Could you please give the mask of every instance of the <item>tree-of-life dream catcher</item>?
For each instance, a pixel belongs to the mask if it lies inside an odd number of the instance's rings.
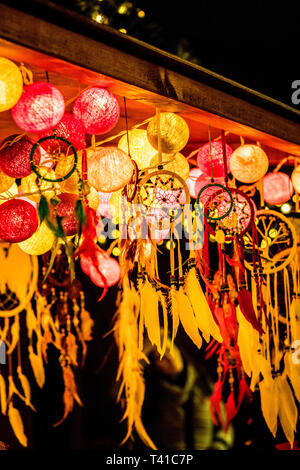
[[[9,374],[0,373],[0,411],[7,415],[17,438],[23,446],[27,445],[26,432],[17,405],[18,399],[34,410],[29,381],[22,370],[27,357],[38,386],[43,388],[49,347],[56,348],[64,382],[63,413],[53,425],[58,425],[69,415],[76,403],[82,405],[75,378],[85,359],[88,341],[92,338],[93,321],[85,306],[83,282],[78,279],[79,267],[99,289],[99,302],[105,295],[108,288],[120,282],[112,329],[119,353],[119,366],[116,378],[119,384],[118,399],[124,403],[124,419],[128,423],[124,443],[136,433],[147,446],[156,448],[154,440],[148,435],[141,418],[145,392],[144,365],[149,361],[146,343],[157,350],[161,359],[167,351],[172,355],[179,326],[197,348],[206,346],[207,358],[216,353],[218,360],[217,379],[211,399],[211,412],[214,423],[226,430],[245,399],[259,388],[263,415],[271,431],[276,436],[278,421],[292,446],[298,413],[296,402],[300,397],[300,375],[293,361],[294,345],[299,333],[299,272],[295,231],[288,218],[264,207],[264,200],[269,204],[280,204],[273,194],[267,194],[266,188],[278,180],[287,185],[286,195],[291,196],[291,184],[299,192],[299,167],[295,166],[291,181],[279,169],[267,174],[269,164],[268,157],[259,145],[246,144],[241,137],[241,145],[233,151],[225,140],[226,133],[222,131],[219,138],[210,141],[197,150],[197,168],[190,169],[189,159],[180,153],[189,140],[189,129],[184,119],[176,113],[156,111],[156,115],[129,129],[125,97],[124,104],[126,130],[97,142],[95,137],[111,132],[120,118],[120,107],[116,98],[106,87],[88,87],[66,104],[60,90],[48,82],[35,82],[29,69],[1,58],[6,68],[7,95],[5,105],[0,105],[0,111],[10,110],[10,117],[22,132],[7,137],[0,146],[0,252],[2,271],[0,278],[0,340],[6,344]],[[106,251],[99,244],[106,217],[113,218],[119,229],[119,236]],[[160,250],[160,243],[168,237],[169,257]],[[258,187],[260,207],[251,199]],[[119,255],[118,261],[111,255],[117,242]],[[190,197],[197,199],[191,211]],[[118,146],[110,144],[119,137]]]

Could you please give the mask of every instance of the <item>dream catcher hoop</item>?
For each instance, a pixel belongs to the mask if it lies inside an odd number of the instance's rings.
[[[260,254],[262,274],[272,274],[280,271],[287,267],[297,253],[297,237],[295,229],[291,222],[283,215],[276,211],[262,209],[257,211],[255,221],[257,236],[257,241],[254,245]],[[245,250],[249,253],[253,246],[253,239],[249,233],[244,236]],[[253,264],[250,256],[246,254],[245,263],[246,268],[253,272]]]
[[[15,244],[0,243],[0,262],[2,272],[0,286],[0,317],[12,317],[17,315],[25,309],[36,291],[39,271],[38,260],[36,256],[29,255],[22,250]],[[22,266],[22,269],[16,269],[17,265]]]
[[[66,139],[62,137],[58,136],[54,135],[41,138],[36,142],[32,148],[30,155],[30,162],[32,171],[40,178],[45,181],[55,183],[62,182],[68,179],[74,172],[76,170],[78,159],[77,153],[75,147]],[[54,169],[55,171],[55,165],[61,160],[63,155],[68,156],[73,155],[74,160],[70,170],[66,174],[61,177],[57,178],[51,178],[41,174],[37,166],[34,162],[34,155],[36,151],[41,145],[48,141],[53,141],[56,145],[52,150],[49,143],[48,154],[53,162],[50,169],[49,167],[49,172]],[[72,153],[69,153],[69,149],[70,149]],[[49,161],[46,162],[49,164]]]

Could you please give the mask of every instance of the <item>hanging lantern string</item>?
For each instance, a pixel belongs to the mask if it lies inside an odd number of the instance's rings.
[[[225,180],[225,184],[227,188],[228,186],[228,174],[227,161],[226,146],[225,135],[224,130],[221,130],[221,138],[222,142],[223,158],[224,168]]]
[[[273,171],[275,173],[277,173],[284,164],[292,160],[295,164],[296,162],[299,163],[300,161],[300,157],[296,157],[296,156],[289,155],[281,160]]]
[[[157,126],[158,148],[158,160],[160,166],[162,163],[162,152],[161,139],[161,135],[160,118],[160,110],[157,106],[156,110]]]
[[[18,135],[12,140],[6,140],[0,147],[0,151],[6,148],[6,147],[14,145],[14,144],[20,140],[25,136],[28,135],[25,133],[23,133]]]
[[[211,176],[211,182],[215,181],[214,180],[213,175],[213,165],[212,160],[211,143],[211,135],[210,126],[208,126],[209,145],[210,164]]]
[[[33,75],[32,71],[25,67],[24,63],[21,63],[19,67],[19,69],[21,73],[23,79],[24,85],[29,85],[33,84]]]
[[[125,116],[126,132],[127,138],[128,154],[131,158],[130,149],[129,135],[128,124],[128,120],[127,109],[126,98],[124,95],[124,110]]]

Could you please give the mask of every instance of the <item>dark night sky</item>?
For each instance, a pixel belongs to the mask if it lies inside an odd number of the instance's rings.
[[[110,16],[110,24],[118,28],[124,23],[130,35],[175,54],[181,54],[182,48],[189,55],[188,59],[194,61],[200,65],[233,80],[293,106],[291,99],[291,83],[300,77],[298,52],[299,44],[299,28],[300,8],[295,1],[273,2],[266,0],[253,0],[249,2],[233,0],[220,1],[204,0],[183,0],[175,2],[171,0],[131,0],[134,10],[141,7],[146,13],[144,20],[137,20],[135,12],[127,16],[116,13]],[[89,4],[105,11],[110,4],[110,12],[117,8],[124,1],[100,0],[55,0],[59,3],[74,9],[74,4]]]

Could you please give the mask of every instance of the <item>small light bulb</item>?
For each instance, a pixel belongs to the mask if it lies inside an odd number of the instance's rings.
[[[286,214],[290,212],[291,210],[291,205],[287,203],[283,204],[281,207],[281,211]]]
[[[118,247],[114,247],[112,251],[112,254],[117,257],[117,255],[118,257],[120,253],[120,249]]]

